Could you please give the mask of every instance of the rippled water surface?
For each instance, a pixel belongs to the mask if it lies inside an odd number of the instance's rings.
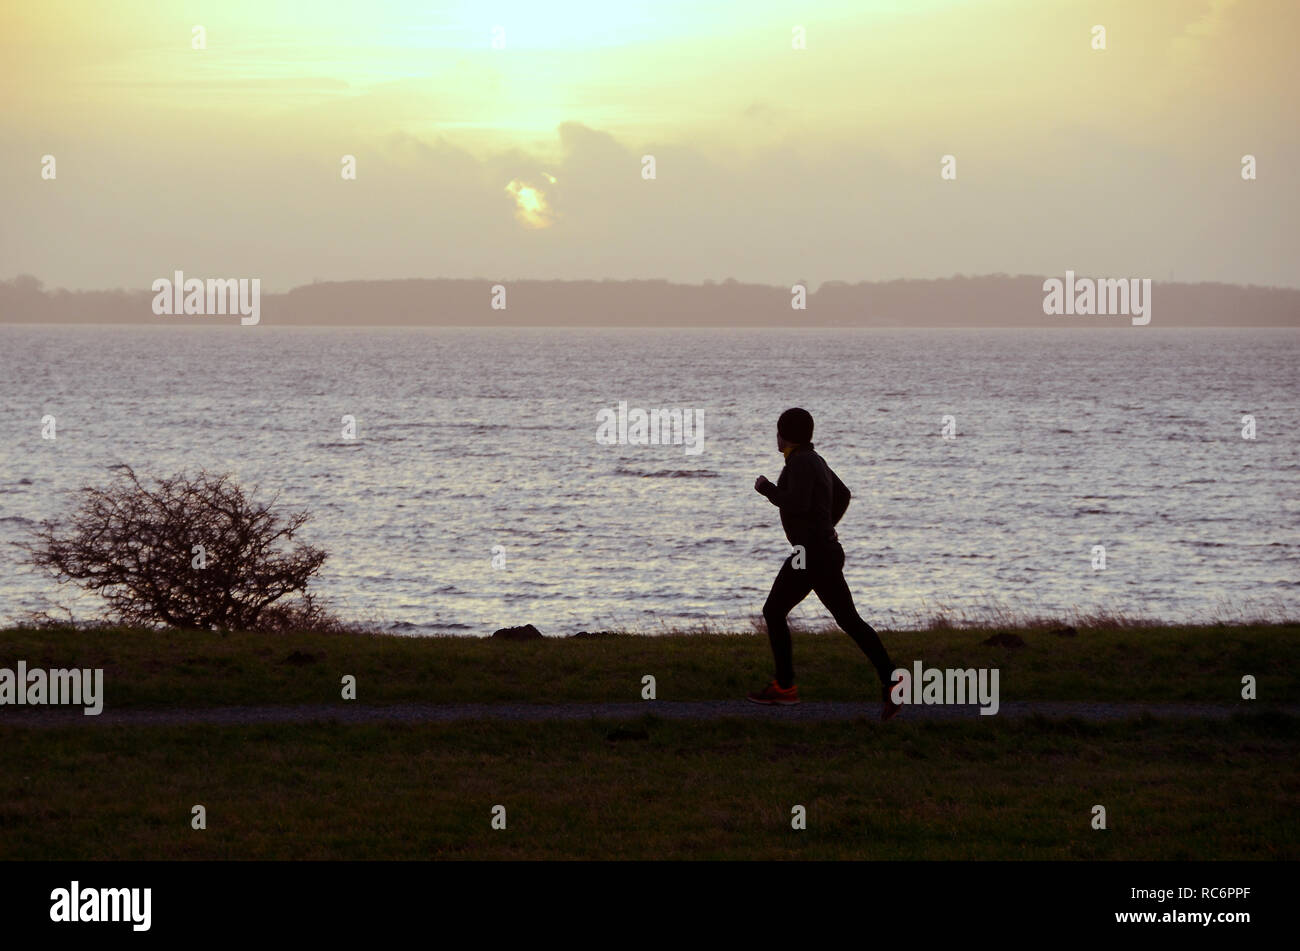
[[[403,631],[484,634],[504,625],[532,622],[549,635],[621,627],[650,631],[703,624],[747,630],[787,549],[774,508],[751,489],[757,474],[778,477],[774,419],[787,405],[807,406],[817,418],[816,446],[855,493],[840,530],[860,611],[877,625],[904,625],[937,606],[977,615],[991,606],[1036,613],[1106,610],[1177,620],[1251,609],[1300,616],[1299,335],[1289,330],[796,330],[378,329],[0,326],[0,620],[12,621],[62,592],[26,567],[12,545],[32,522],[66,511],[76,485],[105,481],[114,462],[148,472],[224,470],[314,514],[308,537],[332,553],[318,585],[347,618],[379,619]],[[703,412],[703,452],[691,455],[680,445],[601,445],[596,441],[597,411],[619,403]],[[44,415],[56,416],[57,439],[40,438]],[[341,436],[343,415],[357,419],[356,440]],[[1255,418],[1257,439],[1242,439],[1242,416]],[[1094,545],[1106,546],[1106,570],[1093,570]],[[811,599],[801,616],[816,623],[825,612]],[[941,438],[943,416],[954,417],[956,439]],[[504,549],[505,569],[492,567],[494,545]]]

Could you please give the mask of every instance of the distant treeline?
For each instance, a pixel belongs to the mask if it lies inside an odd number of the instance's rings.
[[[284,293],[263,293],[261,300],[262,325],[752,326],[837,327],[902,326],[953,327],[980,326],[1129,326],[1125,316],[1050,316],[1043,314],[1044,277],[999,275],[858,283],[828,282],[807,293],[805,310],[792,309],[792,288],[728,281],[690,285],[658,280],[576,281],[425,279],[312,283]],[[0,283],[0,323],[239,323],[239,316],[155,316],[151,290],[74,291],[46,290],[38,279],[25,275]],[[1300,326],[1300,289],[1205,283],[1152,283],[1152,326]],[[497,284],[505,288],[505,309],[493,309],[494,290]],[[267,276],[186,274],[206,278]]]

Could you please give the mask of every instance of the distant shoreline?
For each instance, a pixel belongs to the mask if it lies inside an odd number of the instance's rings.
[[[912,327],[1131,327],[1126,316],[1051,315],[1044,313],[1044,282],[1053,277],[988,275],[973,277],[850,283],[831,281],[794,293],[798,280],[786,285],[747,284],[734,281],[678,284],[662,280],[568,281],[453,279],[319,282],[260,297],[261,324],[288,326],[436,326],[833,328]],[[36,278],[22,276],[0,283],[0,324],[156,325],[160,323],[239,324],[239,315],[155,316],[151,290],[70,291],[45,289]],[[1300,327],[1300,288],[1152,281],[1152,313],[1149,327]]]

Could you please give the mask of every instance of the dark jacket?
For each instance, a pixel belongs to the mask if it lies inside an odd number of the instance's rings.
[[[771,502],[779,507],[781,522],[790,543],[810,548],[838,540],[834,527],[842,517],[849,503],[852,494],[815,450],[811,442],[798,447],[790,453],[776,483],[766,483],[761,491]]]

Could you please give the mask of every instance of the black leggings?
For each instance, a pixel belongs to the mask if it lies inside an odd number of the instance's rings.
[[[793,554],[784,562],[763,608],[763,612],[776,665],[777,682],[783,687],[789,688],[794,682],[791,636],[786,618],[789,612],[811,592],[815,592],[842,630],[851,636],[873,664],[883,686],[888,687],[892,680],[893,666],[877,633],[855,610],[851,593],[843,576],[844,552],[838,541],[822,546],[807,548],[805,568],[795,568]]]

